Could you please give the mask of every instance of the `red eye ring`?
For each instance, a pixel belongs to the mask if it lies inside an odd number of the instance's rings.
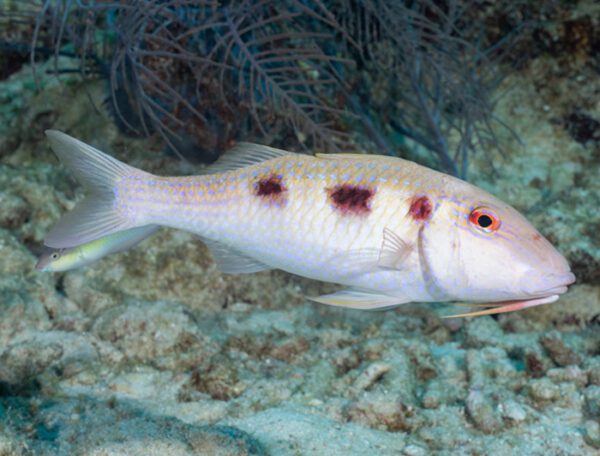
[[[501,224],[500,220],[496,214],[492,210],[485,208],[481,207],[473,210],[469,216],[469,222],[476,228],[481,231],[488,233],[494,232],[498,230]]]

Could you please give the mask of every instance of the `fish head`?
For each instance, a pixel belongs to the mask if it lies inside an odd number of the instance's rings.
[[[38,270],[45,272],[55,272],[61,270],[60,266],[63,257],[64,249],[52,249],[44,253],[39,257],[35,267]]]
[[[475,187],[462,183],[466,191],[461,196],[449,198],[441,202],[430,226],[424,230],[424,255],[430,266],[433,283],[441,293],[445,293],[447,300],[490,302],[538,300],[544,298],[556,300],[576,280],[566,260],[542,234],[523,216],[516,209]]]

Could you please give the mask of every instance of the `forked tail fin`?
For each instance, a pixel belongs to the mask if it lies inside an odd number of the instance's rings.
[[[135,226],[117,210],[115,195],[116,186],[121,178],[127,176],[146,175],[147,173],[125,164],[82,142],[61,132],[54,130],[46,130],[46,134],[53,150],[62,162],[76,177],[86,190],[86,197],[73,210],[62,217],[45,238],[45,244],[54,248],[68,248],[92,241],[119,231],[131,228]]]

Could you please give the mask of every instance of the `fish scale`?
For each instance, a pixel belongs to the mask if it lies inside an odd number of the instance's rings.
[[[313,299],[319,302],[362,309],[385,308],[413,301],[472,301],[493,302],[498,313],[555,301],[574,279],[566,261],[521,214],[495,197],[463,181],[399,158],[355,154],[303,155],[243,142],[223,157],[203,176],[161,177],[133,168],[61,132],[47,132],[54,151],[88,189],[89,196],[57,224],[45,239],[48,246],[68,249],[105,237],[104,252],[117,251],[121,240],[113,235],[146,226],[163,226],[192,232],[206,242],[223,272],[238,273],[277,268],[309,278],[347,285],[349,289]],[[140,233],[134,232],[125,238],[138,240]]]
[[[223,177],[207,176],[188,178],[156,178],[140,179],[128,175],[119,184],[117,205],[123,207],[125,212],[144,215],[137,223],[157,224],[190,231],[208,239],[215,239],[269,266],[311,278],[364,288],[375,285],[381,290],[391,292],[404,287],[412,300],[431,300],[420,277],[418,264],[401,270],[364,270],[357,274],[356,258],[345,258],[343,253],[360,250],[373,253],[374,261],[382,243],[383,227],[389,227],[401,236],[410,231],[415,222],[408,217],[410,200],[420,186],[413,169],[416,165],[406,161],[399,167],[397,159],[380,159],[376,162],[369,162],[369,156],[347,157],[344,163],[332,159],[298,155],[287,155],[272,160],[268,163],[228,172]],[[373,191],[370,214],[343,213],[328,199],[327,190],[338,185],[352,185]],[[277,205],[256,196],[253,191],[257,181],[279,174],[285,187],[285,204]],[[143,202],[136,198],[139,193],[146,195]]]

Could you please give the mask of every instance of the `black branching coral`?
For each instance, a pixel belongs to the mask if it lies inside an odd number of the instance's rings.
[[[452,174],[465,176],[470,152],[494,142],[493,94],[500,80],[495,64],[511,37],[501,37],[493,44],[482,38],[482,28],[473,17],[473,2],[424,0],[245,0],[235,1],[137,0],[126,2],[47,0],[39,6],[30,5],[35,19],[31,32],[31,60],[64,54],[80,56],[82,74],[105,77],[109,87],[108,103],[116,123],[127,134],[141,136],[158,132],[174,152],[189,156],[188,148],[202,152],[223,150],[241,138],[294,148],[299,146],[328,151],[347,151],[369,141],[384,154],[397,155],[408,138],[433,152],[439,168]],[[450,136],[458,138],[450,148]],[[11,42],[2,36],[5,48]]]

